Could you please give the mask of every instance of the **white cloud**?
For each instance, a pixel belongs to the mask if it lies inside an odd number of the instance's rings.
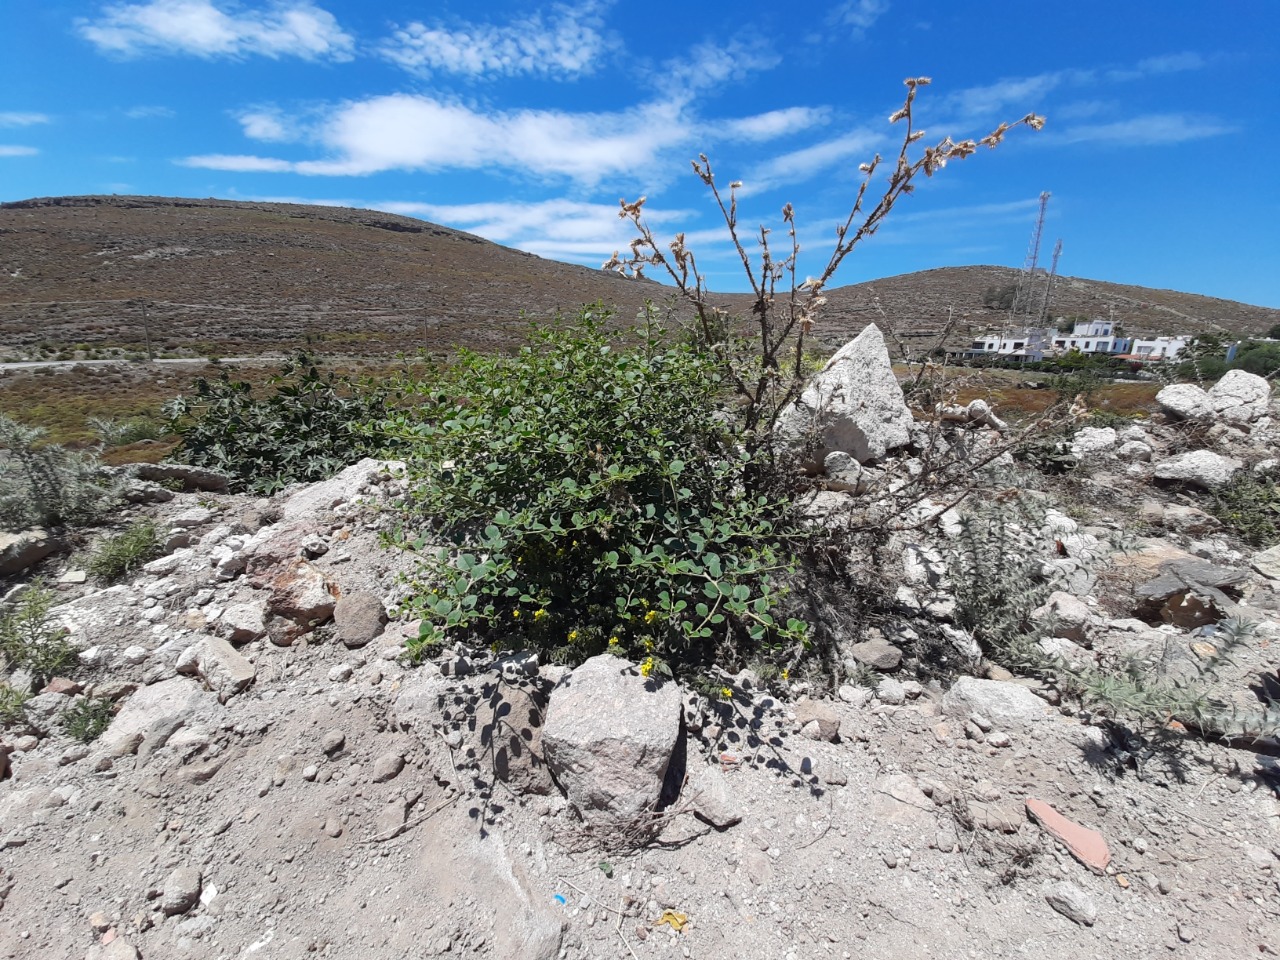
[[[171,118],[175,116],[175,111],[168,107],[153,105],[142,105],[125,110],[125,116],[129,119],[139,120],[144,119],[160,119]]]
[[[118,3],[107,6],[97,19],[80,18],[77,22],[79,33],[105,53],[129,56],[150,52],[190,54],[207,58],[236,57],[255,54],[271,57],[294,56],[310,59],[351,60],[354,39],[340,27],[333,15],[307,0],[282,0],[264,11],[245,10],[226,0],[152,0],[140,3]]]
[[[241,123],[245,137],[252,139],[270,142],[285,142],[295,138],[296,133],[292,125],[279,109],[272,107],[266,107],[242,112],[235,118]]]
[[[1044,97],[1065,83],[1083,79],[1088,75],[1081,71],[1057,71],[1044,73],[1028,77],[1003,79],[992,84],[959,90],[943,97],[934,109],[939,112],[948,111],[957,115],[961,123],[1001,116],[1011,110],[1020,116],[1039,108]]]
[[[16,127],[29,126],[50,123],[52,119],[47,115],[42,113],[26,112],[11,112],[0,112],[0,127]]]
[[[664,62],[654,75],[657,85],[671,96],[683,100],[689,100],[700,91],[714,89],[730,82],[740,80],[752,73],[775,68],[783,59],[763,41],[733,39],[726,42],[706,42],[695,46],[688,53]]]
[[[1068,128],[1060,134],[1062,140],[1069,143],[1091,142],[1133,146],[1170,145],[1232,133],[1239,129],[1210,118],[1201,118],[1180,114],[1148,114],[1103,124],[1081,125]]]
[[[233,172],[288,172],[294,169],[293,163],[279,159],[245,155],[210,154],[184,158],[178,162],[184,166]]]
[[[746,191],[753,193],[780,183],[794,183],[804,181],[834,166],[845,164],[851,168],[850,177],[855,176],[858,163],[870,161],[877,149],[886,142],[885,134],[865,129],[858,129],[839,137],[777,156],[758,165],[744,178]]]
[[[851,27],[854,38],[861,38],[865,33],[889,8],[889,0],[846,0],[830,12],[828,19],[829,23]]]
[[[562,176],[592,184],[609,175],[641,179],[651,175],[668,149],[690,141],[693,127],[678,104],[658,102],[612,113],[571,113],[549,110],[486,114],[424,96],[396,94],[343,104],[310,131],[310,136],[329,150],[329,158],[296,162],[257,157],[215,155],[185,158],[184,165],[226,170],[291,171],[308,175],[365,175],[391,170],[506,169],[539,176]]]
[[[825,108],[794,107],[775,110],[749,117],[724,121],[713,126],[715,130],[732,139],[759,142],[770,140],[809,128],[825,121],[831,112]]]
[[[379,47],[384,58],[417,74],[448,73],[472,77],[531,75],[575,77],[593,72],[612,44],[604,34],[599,2],[573,5],[556,4],[545,17],[540,11],[505,24],[464,24],[452,29],[439,22],[431,26],[415,21],[402,28]]]
[[[24,157],[39,155],[39,150],[35,147],[16,145],[6,145],[0,144],[0,157]]]
[[[1124,81],[1140,79],[1145,77],[1199,69],[1206,65],[1206,61],[1200,54],[1193,52],[1182,52],[1143,59],[1131,68],[1114,69],[1107,72],[1107,79],[1115,81]]]

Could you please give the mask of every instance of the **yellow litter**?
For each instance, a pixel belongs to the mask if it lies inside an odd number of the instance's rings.
[[[653,925],[656,927],[666,924],[671,926],[677,932],[682,932],[690,920],[686,914],[677,912],[673,910],[665,910],[659,919]]]

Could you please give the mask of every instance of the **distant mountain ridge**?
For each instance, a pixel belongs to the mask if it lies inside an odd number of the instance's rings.
[[[460,344],[481,350],[509,347],[521,340],[530,319],[544,320],[597,300],[616,306],[624,317],[634,316],[648,297],[661,301],[670,288],[542,258],[431,222],[377,211],[293,204],[132,196],[83,196],[33,199],[0,204],[0,342],[27,349],[40,342],[138,345],[145,315],[160,350],[218,352],[222,354],[278,352],[311,341],[341,352],[384,354],[417,349],[446,350]],[[1016,282],[1019,271],[997,265],[932,269],[833,289],[816,331],[824,342],[838,344],[870,322],[889,323],[905,334],[940,329],[952,310],[958,318],[954,339],[1007,322],[1007,313],[983,306],[984,291]],[[1131,334],[1222,330],[1257,335],[1280,321],[1280,311],[1205,296],[1062,276],[1057,282],[1050,315],[1114,316]],[[730,309],[745,311],[750,302],[740,293],[716,298]]]

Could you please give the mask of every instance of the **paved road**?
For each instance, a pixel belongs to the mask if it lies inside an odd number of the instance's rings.
[[[45,361],[27,361],[0,363],[0,373],[10,370],[69,367],[80,365],[134,365],[150,363],[176,365],[203,365],[211,362],[206,358],[177,358],[175,359],[159,359],[152,361],[117,359]],[[263,356],[253,357],[219,358],[219,364],[255,362],[276,363],[285,358]]]

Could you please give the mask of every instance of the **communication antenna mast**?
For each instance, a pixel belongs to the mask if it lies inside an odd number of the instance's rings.
[[[1029,301],[1033,279],[1038,262],[1040,247],[1050,192],[1045,191],[1040,194],[1038,212],[1023,268],[1016,287],[1011,312],[1011,318],[1016,319],[1020,307],[1029,317],[1032,312]]]
[[[1047,279],[1039,320],[1042,325],[1047,321],[1060,258],[1062,249],[1062,241],[1060,237],[1056,242],[1052,256],[1051,267]]]

